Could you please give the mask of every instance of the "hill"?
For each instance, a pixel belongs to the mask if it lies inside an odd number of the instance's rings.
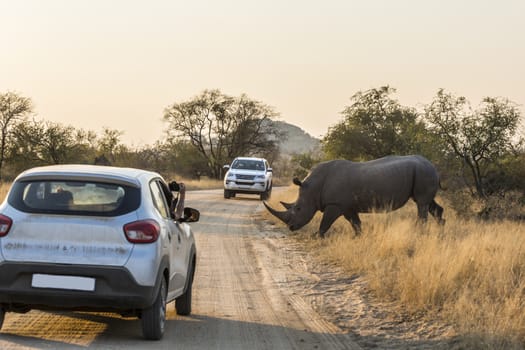
[[[280,149],[282,153],[287,154],[298,154],[318,151],[320,147],[320,140],[313,137],[300,128],[294,125],[281,121],[272,121],[272,122],[278,130],[284,131],[287,136],[287,138],[280,143]]]

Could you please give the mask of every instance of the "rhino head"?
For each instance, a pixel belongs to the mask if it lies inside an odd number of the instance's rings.
[[[286,210],[282,211],[278,211],[269,206],[266,202],[262,202],[270,213],[285,223],[291,231],[298,230],[308,223],[313,217],[317,210],[315,203],[308,190],[308,186],[297,178],[293,178],[293,183],[300,187],[298,200],[296,202],[292,203],[281,202],[281,204]]]

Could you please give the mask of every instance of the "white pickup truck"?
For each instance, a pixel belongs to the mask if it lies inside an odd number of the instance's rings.
[[[228,199],[235,196],[237,193],[250,194],[259,194],[261,200],[265,200],[270,197],[272,188],[272,169],[269,165],[266,159],[262,158],[248,157],[236,157],[230,165],[225,165],[224,167],[227,171],[224,178],[224,198]]]

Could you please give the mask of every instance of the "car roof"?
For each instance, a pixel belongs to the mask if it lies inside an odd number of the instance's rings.
[[[136,187],[140,187],[140,178],[144,177],[148,178],[161,177],[158,173],[141,169],[107,166],[78,164],[65,164],[61,165],[54,165],[38,167],[27,170],[18,175],[15,181],[30,180],[39,180],[50,179],[57,180],[83,180],[98,181],[116,183],[120,183]]]
[[[264,161],[267,159],[256,157],[238,157],[234,159],[241,160],[255,160]]]

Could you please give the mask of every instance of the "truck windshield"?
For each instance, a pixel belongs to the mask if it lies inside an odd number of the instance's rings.
[[[262,161],[256,160],[245,160],[238,159],[233,162],[232,167],[234,169],[258,170],[264,171],[264,164]]]

